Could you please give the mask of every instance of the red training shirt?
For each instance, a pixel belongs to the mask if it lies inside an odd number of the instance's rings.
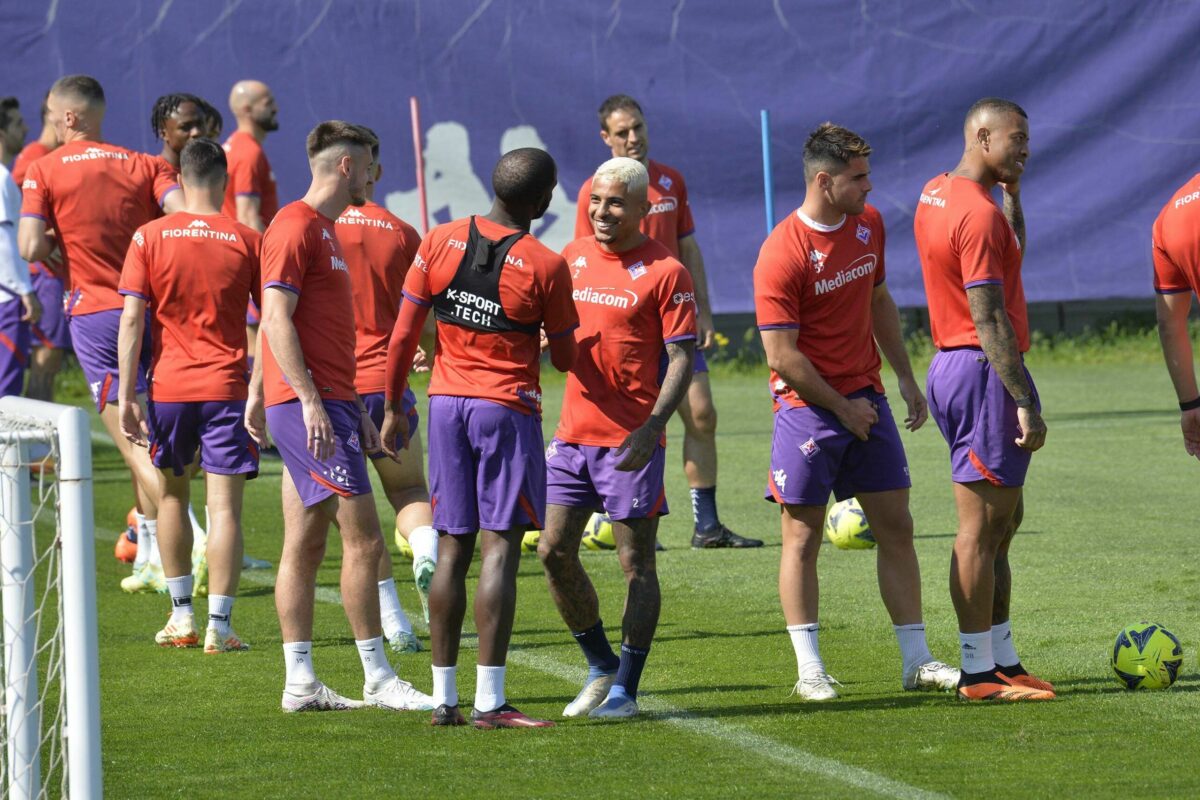
[[[226,141],[223,146],[226,152],[229,177],[222,212],[233,220],[237,218],[236,197],[243,195],[259,197],[260,202],[260,214],[264,225],[269,225],[279,210],[276,181],[262,145],[250,133],[236,130]]]
[[[1152,250],[1154,269],[1154,289],[1161,294],[1200,291],[1200,173],[1192,178],[1180,188],[1160,212],[1154,223],[1152,231]]]
[[[694,233],[695,227],[688,201],[687,189],[682,174],[670,167],[649,159],[647,166],[649,174],[647,197],[650,204],[650,212],[643,218],[640,228],[643,233],[664,245],[675,259],[680,255],[679,241]],[[578,195],[575,234],[576,238],[586,238],[594,236],[589,210],[592,179],[590,176],[581,187]]]
[[[53,151],[36,139],[25,146],[15,158],[11,172],[14,181],[20,186],[30,165],[35,161]]]

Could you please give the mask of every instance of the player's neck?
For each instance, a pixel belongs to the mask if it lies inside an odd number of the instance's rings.
[[[349,199],[337,182],[321,180],[315,177],[302,201],[323,216],[331,220],[336,220],[344,211],[349,204]]]
[[[249,120],[238,120],[237,131],[248,134],[252,137],[261,145],[266,138],[267,132]]]
[[[50,150],[56,149],[59,143],[56,134],[51,126],[44,126],[38,139],[39,143]]]
[[[798,210],[803,216],[822,226],[837,227],[846,217],[845,213],[826,201],[820,194],[809,191],[806,195],[805,200]]]
[[[161,158],[176,169],[179,169],[179,154],[165,144],[159,156]]]
[[[952,177],[962,177],[980,184],[984,190],[990,192],[997,182],[995,177],[981,159],[975,158],[969,150],[963,156],[956,168],[949,173]]]
[[[521,230],[529,232],[531,226],[532,218],[526,214],[512,211],[498,201],[493,204],[488,214],[483,217],[496,224],[506,228]]]
[[[648,237],[640,229],[636,231],[636,235],[631,235],[627,240],[610,242],[596,242],[597,246],[603,251],[617,255],[631,251],[643,245]]]
[[[68,144],[76,142],[92,142],[99,143],[103,141],[101,131],[98,125],[93,128],[85,129],[68,129],[63,138],[63,144]]]

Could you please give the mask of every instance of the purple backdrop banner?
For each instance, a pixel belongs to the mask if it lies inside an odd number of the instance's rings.
[[[62,73],[87,72],[101,79],[109,99],[105,138],[126,146],[158,153],[148,119],[155,97],[174,90],[201,94],[223,110],[233,81],[251,77],[269,82],[279,100],[281,129],[266,141],[283,202],[297,198],[308,185],[302,138],[321,119],[342,118],[368,124],[383,137],[381,201],[414,224],[418,215],[407,98],[415,94],[421,101],[431,216],[437,221],[486,210],[490,201],[490,171],[501,151],[531,144],[547,148],[559,162],[561,186],[550,213],[534,232],[557,249],[572,236],[574,198],[579,185],[608,154],[599,137],[595,108],[610,93],[631,93],[646,109],[652,156],[681,170],[688,181],[698,240],[706,258],[716,312],[752,310],[751,271],[764,233],[758,109],[772,110],[777,214],[786,214],[803,200],[800,154],[807,131],[829,119],[862,133],[873,145],[873,200],[889,223],[888,282],[900,305],[925,304],[910,226],[914,205],[924,181],[958,163],[963,112],[982,95],[1003,95],[1023,104],[1031,116],[1031,156],[1023,188],[1029,240],[1024,279],[1031,301],[1149,296],[1149,227],[1159,208],[1195,170],[1200,144],[1200,60],[1193,54],[1200,35],[1200,5],[1189,2],[1102,2],[1087,0],[929,3],[915,0],[729,2],[725,0],[554,2],[548,0],[406,1],[267,0],[214,2],[53,0],[0,5],[5,40],[0,94],[17,94],[36,134],[38,103],[49,84]]]

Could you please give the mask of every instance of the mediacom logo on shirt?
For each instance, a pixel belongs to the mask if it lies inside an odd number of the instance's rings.
[[[651,205],[648,215],[673,212],[677,209],[677,200],[673,197],[668,196],[662,198],[657,202]]]
[[[877,259],[875,254],[868,254],[861,257],[830,279],[819,280],[814,283],[814,294],[819,295],[839,289],[851,282],[870,275],[875,271]]]
[[[621,294],[613,287],[604,287],[597,289],[589,287],[573,290],[572,297],[575,302],[579,302],[606,306],[624,309],[637,305],[638,299],[637,294],[630,290],[619,290],[625,294]]]

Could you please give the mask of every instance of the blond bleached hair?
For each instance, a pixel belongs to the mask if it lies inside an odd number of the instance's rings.
[[[627,157],[613,157],[599,166],[593,176],[593,182],[601,178],[620,183],[625,186],[627,194],[645,197],[647,193],[649,181],[648,169],[640,161]]]

